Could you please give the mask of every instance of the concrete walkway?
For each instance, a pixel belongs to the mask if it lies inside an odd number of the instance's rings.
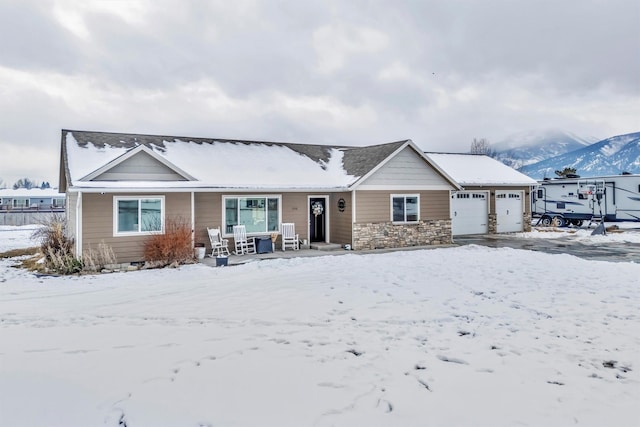
[[[231,254],[227,260],[228,266],[240,265],[246,263],[272,259],[293,258],[302,257],[337,256],[341,255],[352,254],[361,255],[366,254],[385,253],[398,251],[421,250],[457,246],[454,243],[449,245],[440,245],[418,246],[399,248],[380,249],[352,251],[341,248],[337,249],[330,249],[336,246],[331,246],[325,250],[321,249],[314,249],[306,248],[298,250],[290,250],[284,251],[277,249],[273,252],[258,254],[237,255]],[[204,259],[200,260],[200,263],[216,267],[216,257],[211,257],[208,252]]]

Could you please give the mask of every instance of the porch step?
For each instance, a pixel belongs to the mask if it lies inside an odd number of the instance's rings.
[[[319,242],[315,242],[310,244],[310,248],[315,250],[326,251],[339,250],[343,247],[339,244],[331,243]]]

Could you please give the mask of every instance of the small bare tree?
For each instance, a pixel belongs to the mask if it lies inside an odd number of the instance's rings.
[[[471,154],[486,155],[490,157],[496,157],[496,152],[492,148],[490,143],[487,139],[483,138],[479,139],[478,138],[474,138],[471,144],[470,151]]]

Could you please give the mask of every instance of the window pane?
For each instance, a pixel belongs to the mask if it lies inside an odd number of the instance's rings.
[[[393,221],[396,222],[403,222],[404,220],[404,197],[393,197]]]
[[[141,199],[141,231],[147,232],[150,231],[162,231],[161,204],[160,199]]]
[[[406,221],[418,221],[418,201],[417,197],[406,197]]]
[[[278,215],[278,199],[274,198],[270,198],[268,201],[267,225],[267,231],[278,231],[279,223],[280,223]]]
[[[138,200],[118,200],[118,232],[138,232]]]
[[[251,233],[266,232],[266,209],[265,198],[239,198],[240,210],[240,214],[239,223],[245,225],[247,233]]]
[[[233,233],[233,226],[238,224],[238,210],[237,208],[238,204],[238,200],[234,198],[226,198],[225,201],[225,223],[226,233],[230,234]]]

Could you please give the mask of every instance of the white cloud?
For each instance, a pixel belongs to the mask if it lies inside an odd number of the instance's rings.
[[[340,23],[341,24],[334,24],[326,25],[314,31],[313,36],[313,42],[317,57],[319,71],[323,73],[331,73],[341,68],[345,67],[351,58],[359,54],[370,54],[380,52],[386,49],[390,43],[388,37],[384,32],[369,28]]]
[[[34,148],[30,155],[47,157],[45,161],[32,159],[29,164],[51,165],[49,175],[56,176],[60,128],[193,136],[347,144],[375,143],[410,138],[427,150],[466,151],[473,137],[485,137],[494,142],[517,131],[556,127],[579,135],[604,137],[640,130],[640,59],[636,35],[640,3],[612,0],[606,3],[584,1],[520,3],[496,0],[479,3],[453,0],[389,3],[326,1],[191,1],[175,2],[159,0],[116,1],[26,0],[0,4],[0,144]],[[22,160],[3,162],[0,175],[6,182],[9,168],[28,167]]]

